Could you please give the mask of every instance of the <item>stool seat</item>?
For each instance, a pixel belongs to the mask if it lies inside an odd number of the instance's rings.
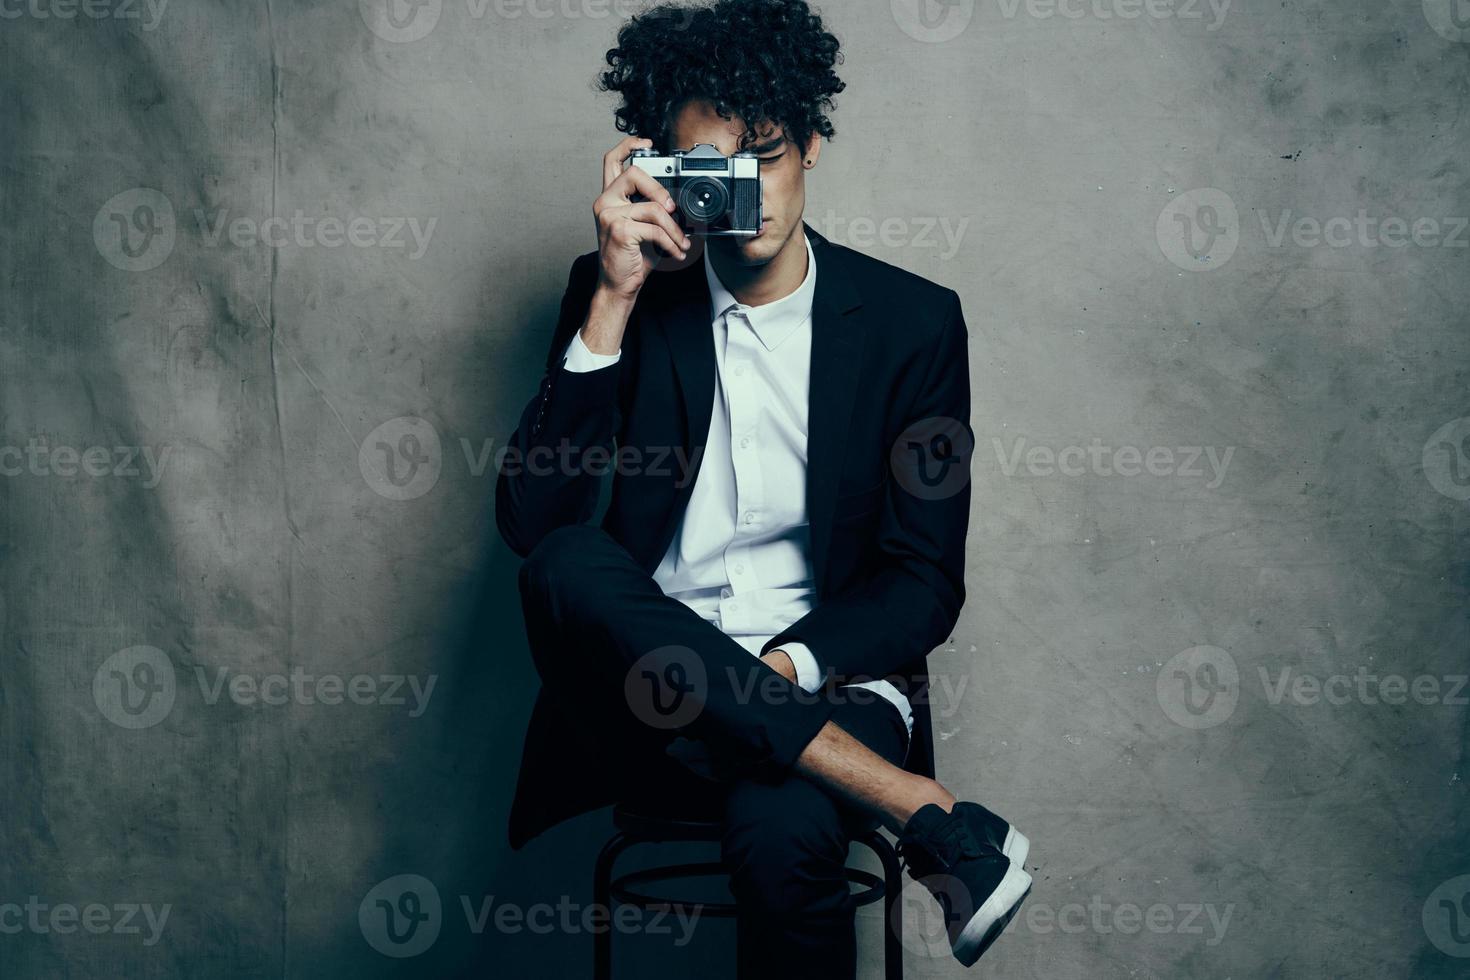
[[[637,803],[625,802],[614,806],[613,821],[616,828],[631,837],[650,842],[671,841],[701,841],[718,842],[721,837],[721,827],[717,819],[711,815],[691,814],[667,815],[654,812]]]

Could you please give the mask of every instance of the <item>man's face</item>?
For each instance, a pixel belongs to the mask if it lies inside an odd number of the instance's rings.
[[[779,127],[767,122],[757,127],[758,138],[746,148],[759,158],[762,184],[763,224],[759,235],[752,237],[710,237],[706,245],[743,265],[759,266],[770,262],[800,229],[805,200],[805,158],[815,160],[821,139],[814,135],[811,147],[803,147],[787,140]],[[730,156],[741,149],[739,143],[746,130],[743,119],[722,119],[707,100],[690,100],[676,112],[670,128],[671,145],[663,150],[688,149],[699,143],[711,144],[723,155]]]

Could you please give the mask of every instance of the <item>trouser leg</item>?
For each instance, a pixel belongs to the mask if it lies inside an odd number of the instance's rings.
[[[844,868],[851,839],[875,827],[876,821],[859,813],[798,774],[792,773],[777,781],[739,780],[732,784],[725,805],[722,849],[739,911],[737,920],[738,976],[754,980],[789,976],[825,980],[852,980],[856,970],[855,913]],[[909,739],[897,709],[879,697],[865,698],[866,692],[852,692],[852,697],[866,699],[837,705],[831,720],[895,765],[902,763]]]
[[[586,710],[589,723],[634,731],[635,737],[667,740],[678,734],[701,740],[738,770],[769,776],[786,771],[832,713],[832,704],[808,696],[677,600],[668,597],[628,552],[597,527],[575,525],[554,530],[530,553],[520,572],[522,603],[532,655],[548,692]]]

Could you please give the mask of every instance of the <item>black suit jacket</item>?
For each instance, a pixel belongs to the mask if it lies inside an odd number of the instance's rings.
[[[906,766],[913,772],[934,775],[925,656],[949,637],[964,599],[963,565],[970,496],[969,476],[937,482],[954,463],[968,469],[972,447],[966,328],[956,292],[825,239],[806,226],[818,269],[812,323],[807,490],[816,601],[815,609],[765,645],[802,641],[831,682],[887,677],[914,702],[914,735]],[[512,458],[543,465],[503,466],[497,485],[496,525],[511,548],[523,557],[552,529],[592,518],[610,453],[623,452],[628,463],[616,468],[603,528],[651,573],[660,564],[689,499],[709,428],[716,372],[709,292],[702,261],[678,271],[654,273],[642,290],[624,336],[619,363],[583,374],[563,369],[562,352],[583,321],[598,278],[598,256],[591,252],[574,261],[538,394],[528,403],[509,445]],[[533,713],[510,823],[511,846],[518,847],[560,820],[616,800],[619,789],[596,758],[600,748],[541,693]],[[567,768],[582,758],[586,772]]]

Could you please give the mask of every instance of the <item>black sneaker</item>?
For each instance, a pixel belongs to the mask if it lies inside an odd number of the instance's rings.
[[[953,812],[964,811],[971,826],[978,827],[983,841],[1002,853],[1017,867],[1023,870],[1029,851],[1029,839],[1006,821],[980,804],[969,802],[957,802]]]
[[[898,848],[911,876],[929,889],[942,908],[953,954],[964,966],[972,966],[1004,930],[1032,888],[1032,877],[1014,860],[1002,851],[1008,840],[1014,849],[1024,836],[1012,833],[1007,823],[976,804],[958,803],[949,814],[936,805],[926,805],[913,815],[900,837]]]

